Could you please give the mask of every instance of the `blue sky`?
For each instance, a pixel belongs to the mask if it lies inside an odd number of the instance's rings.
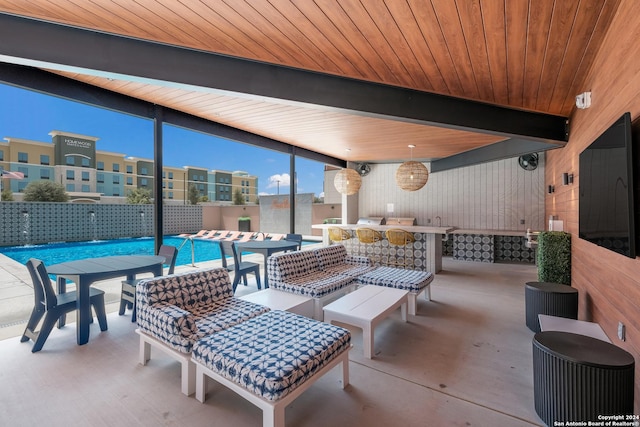
[[[6,85],[0,84],[0,139],[11,137],[51,143],[50,131],[56,130],[97,137],[97,149],[137,157],[153,159],[153,130],[151,121]],[[289,159],[288,155],[166,125],[163,130],[164,146],[164,165],[177,167],[188,166],[232,171],[242,170],[259,177],[259,194],[276,194],[278,186],[281,194],[289,193]],[[313,193],[319,197],[323,190],[323,164],[297,157],[298,193]]]

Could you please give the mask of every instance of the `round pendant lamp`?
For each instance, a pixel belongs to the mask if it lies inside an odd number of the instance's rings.
[[[335,176],[334,181],[334,185],[337,191],[343,194],[348,195],[352,195],[358,192],[361,186],[362,179],[360,175],[356,170],[346,168],[339,171]]]
[[[396,172],[396,181],[398,186],[405,191],[415,191],[421,189],[427,183],[429,175],[429,171],[423,163],[411,160],[404,162],[400,165]],[[410,145],[408,146],[411,150],[411,158],[412,160],[412,150],[416,145]]]

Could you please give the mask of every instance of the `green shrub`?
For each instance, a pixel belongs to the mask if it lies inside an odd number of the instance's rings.
[[[33,202],[68,202],[68,196],[63,185],[52,181],[43,180],[29,182],[24,191],[24,201]]]
[[[562,284],[571,285],[571,235],[565,232],[551,231],[548,231],[539,233],[538,240],[537,265],[538,267],[538,281],[543,282],[561,283]]]

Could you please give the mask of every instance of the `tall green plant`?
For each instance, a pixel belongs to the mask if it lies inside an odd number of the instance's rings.
[[[539,233],[538,240],[537,265],[538,267],[538,280],[541,282],[550,282],[571,285],[571,235],[565,232],[551,231],[547,231]]]

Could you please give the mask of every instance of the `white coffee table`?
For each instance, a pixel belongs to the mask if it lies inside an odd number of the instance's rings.
[[[363,332],[363,349],[365,357],[372,359],[374,343],[374,330],[377,325],[399,307],[401,308],[401,316],[403,321],[407,322],[407,311],[408,291],[380,286],[368,285],[359,288],[324,307],[324,321],[328,323],[339,322],[361,328]]]
[[[313,319],[314,307],[314,303],[312,298],[292,293],[277,290],[269,288],[238,297],[240,299],[263,305],[268,307],[273,310],[282,310],[305,316]]]

